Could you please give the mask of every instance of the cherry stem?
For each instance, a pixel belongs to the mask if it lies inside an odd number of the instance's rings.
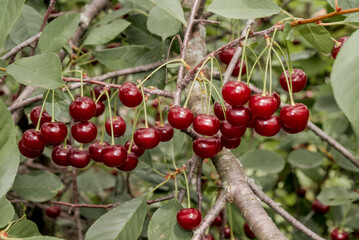
[[[205,84],[203,82],[199,82],[201,94],[200,96],[202,112],[204,113],[205,111],[203,101],[203,92],[205,92]]]
[[[117,99],[119,98],[115,97],[114,104],[114,115],[116,118],[117,114]],[[111,99],[115,96],[116,92],[115,92],[111,98]]]
[[[340,224],[340,229],[343,229],[346,222],[347,217],[351,208],[351,204],[348,204],[348,206],[346,210],[342,220]]]
[[[223,100],[221,95],[220,94],[214,86],[212,82],[211,82],[206,78],[204,78],[204,82],[205,80],[208,84],[213,85],[213,89],[220,100],[220,105],[221,103],[222,110],[224,114],[226,120],[226,113],[225,115],[226,109],[226,108]]]
[[[17,222],[21,221],[22,220],[26,217],[26,214],[22,214],[24,215],[20,218],[14,221],[11,221],[4,230],[3,229],[0,233],[2,232],[6,232],[10,230],[11,226]],[[13,239],[15,238],[10,238]]]
[[[115,145],[114,137],[113,124],[112,113],[111,104],[111,100],[110,98],[107,90],[105,90],[105,93],[107,97],[108,103],[108,108],[110,120],[111,128],[111,145]]]
[[[177,177],[176,175],[174,180],[175,184],[175,199],[179,198],[178,197],[178,188]]]
[[[80,73],[81,71],[81,78],[80,76],[81,82],[81,88],[80,89],[81,93],[81,97],[83,97],[83,69],[81,69]]]
[[[102,124],[102,128],[101,137],[100,144],[103,145],[104,136],[105,128],[106,120],[108,109],[107,107],[105,110],[104,116],[104,120]]]
[[[42,106],[39,116],[37,124],[35,131],[39,131],[40,127],[41,120],[43,111],[45,107],[45,105],[48,95],[50,91],[51,90],[48,90],[45,96]]]
[[[159,188],[160,187],[167,183],[171,178],[170,177],[166,179],[166,180],[159,184],[150,191],[147,195],[149,195]]]
[[[269,69],[270,83],[269,91],[269,95],[271,95],[272,91],[272,55],[270,54],[269,64],[270,68]]]
[[[103,90],[97,99],[95,99],[95,103],[97,104],[100,99],[104,93],[104,92]],[[92,89],[94,97],[95,97],[95,94],[93,89]]]
[[[160,118],[160,126],[164,126],[163,121],[162,113],[161,106],[160,96],[158,96],[158,107]]]
[[[230,232],[231,240],[235,240],[233,230],[233,223],[232,212],[231,205],[229,202],[228,207],[229,218]]]
[[[67,86],[66,83],[64,86],[69,94],[72,100],[73,102],[74,100],[74,98],[71,92]]]
[[[297,18],[293,16],[293,15],[286,11],[282,9],[281,12],[286,15],[290,17],[294,22],[297,22]]]
[[[134,135],[138,119],[141,112],[142,107],[140,108],[136,107],[134,114],[134,120],[133,125],[131,138],[129,147],[128,152],[129,154],[131,151],[131,150],[133,143],[134,139]]]
[[[248,39],[249,34],[250,36],[251,30],[252,29],[248,28],[246,34],[245,40],[243,45],[242,46],[242,51],[241,62],[240,69],[237,82],[238,80],[239,82],[241,81],[241,77],[243,68],[244,60],[245,53]]]
[[[68,136],[66,136],[64,140],[64,149],[67,149],[67,142]]]
[[[205,108],[206,109],[204,105],[204,103],[207,104],[208,93],[207,86],[204,82],[203,87],[204,85],[204,90],[205,91],[201,92],[201,98],[202,112],[205,113],[206,113],[206,112]],[[203,102],[203,95],[205,96],[205,100]],[[201,82],[200,83],[201,85]]]
[[[258,59],[258,57],[256,53],[254,51],[250,46],[246,47],[251,51],[255,58]],[[258,64],[259,68],[262,78],[263,79],[264,77],[262,68],[260,64]],[[247,71],[247,85],[249,84],[249,80],[248,80],[250,76],[249,73],[249,71]],[[265,50],[268,48],[263,49]]]
[[[294,73],[292,66],[292,62],[291,60],[289,48],[287,40],[284,42],[286,43],[286,47],[288,58],[288,62],[287,62],[289,73],[292,74]],[[276,45],[279,48],[283,55],[286,61],[287,61],[286,57],[283,50],[277,42]]]
[[[269,44],[269,48],[268,53],[266,64],[265,73],[264,79],[263,88],[262,96],[266,96],[266,90],[267,74],[269,64],[269,60],[271,55],[272,46],[274,41],[277,30],[277,28],[275,28],[274,31],[272,38]],[[268,45],[268,42],[267,43]]]
[[[83,148],[84,144],[82,143],[80,143],[79,150],[83,150]]]
[[[213,58],[217,64],[217,65],[219,72],[220,79],[221,83],[221,87],[223,87],[223,77],[221,71],[221,67],[219,61],[218,62],[217,58]]]
[[[262,56],[265,52],[266,51],[269,49],[269,46],[266,46],[263,50],[259,55],[253,65],[250,72],[249,76],[247,80],[247,85],[249,84],[250,80],[251,77],[254,71],[255,67],[259,63],[259,61]],[[263,75],[262,76],[263,78]]]
[[[208,97],[207,112],[208,116],[210,114],[210,110],[211,100],[213,84],[211,84],[210,84],[209,96]],[[210,80],[211,83],[213,82],[213,58],[211,58],[211,65]]]
[[[55,122],[55,112],[54,108],[56,107],[54,107],[55,103],[54,105],[55,101],[55,93],[53,88],[52,93],[52,117],[51,122]]]
[[[187,200],[188,208],[191,208],[190,194],[188,181],[187,177],[186,172],[185,170],[182,170],[185,180],[187,192]]]
[[[146,103],[146,99],[144,94],[143,87],[141,87],[141,91],[143,98],[144,116],[145,114],[145,128],[148,128],[149,127],[148,124],[147,112]]]

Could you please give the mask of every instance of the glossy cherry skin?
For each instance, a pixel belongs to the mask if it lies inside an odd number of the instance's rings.
[[[219,55],[218,55],[221,62],[228,65],[230,62],[236,50],[234,47],[230,47],[232,48],[229,48],[219,53]]]
[[[277,109],[277,100],[272,96],[262,96],[262,94],[254,94],[256,95],[252,95],[249,101],[249,108],[252,114],[256,117],[265,118],[269,117],[275,113]]]
[[[276,92],[272,91],[271,95],[270,96],[274,97],[276,101],[277,105],[277,110],[280,106],[281,102],[280,95]]]
[[[242,126],[244,127],[248,125],[252,119],[252,114],[247,106],[233,106],[232,107],[227,109],[226,114],[227,120],[231,125],[236,126]]]
[[[42,149],[38,151],[33,151],[27,148],[23,145],[23,139],[20,139],[18,146],[20,153],[24,156],[30,158],[34,158],[38,157],[42,154],[43,150],[44,149]]]
[[[75,148],[71,148],[68,152],[67,157],[67,159],[70,165],[77,168],[85,168],[90,162],[91,157],[88,151]]]
[[[89,148],[89,152],[92,159],[97,162],[102,162],[102,156],[101,154],[103,149],[109,146],[110,146],[110,144],[104,141],[101,144],[101,141],[97,141],[93,143],[92,143]]]
[[[51,218],[56,219],[61,213],[61,208],[57,206],[51,206],[47,208],[45,212],[46,215]]]
[[[105,105],[102,101],[98,101],[96,104],[96,109],[94,117],[98,117],[98,116],[102,115],[105,110]]]
[[[72,136],[77,142],[82,143],[89,143],[96,139],[97,135],[97,129],[96,125],[92,122],[76,122],[71,128],[71,132]]]
[[[134,141],[136,144],[138,146],[144,149],[151,149],[155,147],[159,144],[161,135],[160,132],[153,128],[139,128],[141,129],[137,129],[134,135]]]
[[[241,142],[241,138],[233,139],[227,139],[222,136],[221,137],[221,141],[222,145],[228,149],[233,149],[237,148],[240,144]]]
[[[307,77],[304,71],[300,69],[296,68],[294,68],[293,71],[294,71],[291,75],[292,85],[293,93],[299,92],[300,91],[304,89],[307,83]],[[280,84],[283,89],[288,92],[288,87],[284,72],[280,75]],[[288,81],[290,81],[289,77],[288,70],[286,72],[288,77]]]
[[[32,110],[30,114],[30,118],[33,125],[36,127],[38,122],[42,106],[35,106]],[[51,116],[47,113],[45,109],[44,109],[42,113],[42,116],[40,122],[40,126],[41,126],[46,122],[51,122]]]
[[[130,82],[125,82],[121,87],[119,91],[119,98],[120,100],[123,104],[124,105],[128,107],[136,107],[140,104],[142,103],[143,99],[141,92],[134,83]]]
[[[69,112],[72,118],[76,121],[87,121],[91,119],[95,115],[96,111],[96,105],[95,103],[91,98],[87,97],[78,97],[70,104],[69,108]]]
[[[41,128],[41,134],[44,140],[47,144],[51,144],[56,145],[62,143],[65,139],[67,135],[68,130],[67,129],[67,125],[62,122],[46,122],[48,123],[44,123]]]
[[[243,227],[244,229],[244,231],[247,237],[251,239],[254,239],[256,237],[254,233],[252,231],[247,223],[245,223]]]
[[[160,132],[160,141],[162,142],[166,142],[172,139],[174,133],[173,129],[171,125],[167,123],[165,123],[162,125],[164,126],[158,125],[154,127],[156,130]]]
[[[58,145],[53,149],[52,154],[52,159],[55,164],[61,166],[68,166],[70,165],[67,158],[67,155],[69,151],[72,147],[68,145],[67,146],[65,149],[64,145]]]
[[[222,95],[224,100],[228,103],[233,106],[239,106],[243,105],[248,102],[249,99],[251,95],[251,91],[248,85],[242,82],[234,81],[229,81],[223,86],[222,91]]]
[[[297,133],[302,131],[306,128],[309,117],[309,111],[307,107],[303,104],[302,103],[298,103],[293,106],[289,105],[282,108],[279,116],[284,130],[289,133]]]
[[[131,148],[131,152],[135,153],[137,157],[141,157],[144,154],[145,150],[145,149],[140,147],[135,144],[135,142],[133,142]],[[130,144],[131,140],[129,140],[124,144],[126,145],[124,145],[127,150],[129,149]]]
[[[243,136],[246,131],[246,127],[238,126],[234,126],[230,124],[227,120],[225,120],[221,122],[220,127],[220,131],[223,137],[228,139],[239,138]]]
[[[114,137],[119,137],[123,135],[125,133],[126,129],[126,124],[124,120],[119,116],[113,116],[112,120],[113,126]],[[106,132],[110,137],[111,135],[111,120],[109,117],[106,121],[105,126]]]
[[[179,106],[175,106],[171,108],[168,114],[168,121],[170,125],[174,128],[182,130],[187,129],[192,123],[194,119],[194,116],[191,110]]]
[[[328,206],[322,203],[317,199],[315,199],[312,204],[312,208],[316,213],[324,215],[325,214],[329,212],[330,208],[330,206]]]
[[[114,146],[109,146],[103,149],[101,153],[101,157],[104,164],[109,167],[118,167],[124,164],[126,160],[127,156],[127,152],[125,148],[123,146],[119,145],[112,145]]]
[[[254,121],[254,129],[259,135],[269,137],[274,136],[280,131],[281,127],[280,121],[278,116],[274,115],[268,118],[255,118]]]
[[[199,114],[194,118],[193,125],[194,130],[198,133],[202,135],[211,136],[215,135],[219,130],[220,126],[220,123],[217,117],[213,115]]]
[[[229,227],[225,227],[223,231],[224,231],[224,238],[227,239],[231,237],[230,235],[230,231],[231,231]]]
[[[193,149],[195,153],[195,154],[201,158],[211,158],[215,156],[220,150],[221,146],[220,147],[221,143],[216,138],[210,137],[209,138],[203,137],[197,137],[193,142]]]
[[[239,59],[235,66],[232,72],[231,76],[237,77],[239,75],[241,63],[241,59],[240,61]],[[245,73],[246,75],[246,65],[244,61],[243,64],[241,75],[242,77]]]
[[[349,238],[349,234],[345,231],[338,228],[334,229],[331,233],[331,239],[334,240],[348,240]]]
[[[103,88],[100,86],[96,86],[92,89],[94,90],[91,90],[91,96],[94,97],[95,97],[96,101],[97,99],[101,94],[103,92]],[[105,93],[100,97],[99,102],[102,101],[108,100],[107,99],[107,97]]]
[[[196,228],[201,223],[202,217],[202,216],[198,209],[194,208],[186,208],[179,210],[179,212],[177,214],[177,221],[178,223],[183,229],[188,230],[192,230]]]
[[[223,112],[222,107],[220,103],[216,102],[215,102],[213,107],[214,113],[218,119],[222,121],[223,120],[225,120],[225,114],[226,110],[227,109],[231,106],[229,104],[225,102],[225,104],[224,102],[226,109],[224,111]]]
[[[123,165],[122,165],[116,168],[122,171],[131,171],[136,168],[136,167],[138,163],[138,158],[133,152],[127,154],[127,157]]]
[[[339,38],[337,41],[341,43],[340,47],[339,45],[338,47],[335,43],[332,49],[332,52],[331,53],[333,58],[336,59],[336,57],[338,53],[343,45],[344,42],[349,38],[348,36],[344,36],[344,37]]]
[[[23,140],[23,146],[32,151],[42,151],[44,148],[46,143],[41,135],[40,131],[36,131],[35,129],[29,129],[25,131],[22,138]]]
[[[202,239],[203,240],[215,240],[212,234],[208,233],[209,234],[205,234]]]
[[[211,225],[214,226],[221,227],[222,226],[222,222],[223,222],[222,216],[218,215],[217,215],[215,219],[213,221]]]

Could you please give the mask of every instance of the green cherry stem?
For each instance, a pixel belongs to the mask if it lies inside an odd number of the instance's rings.
[[[149,127],[148,124],[147,112],[146,103],[146,99],[144,94],[143,87],[141,87],[141,91],[143,98],[144,116],[145,114],[145,128],[148,128]]]
[[[248,86],[251,77],[254,71],[255,67],[259,62],[259,61],[262,56],[269,48],[269,46],[266,46],[263,50],[259,55],[255,61],[251,69],[249,76],[247,80],[247,84]],[[263,78],[263,75],[262,76]]]
[[[217,58],[213,58],[215,61],[217,65],[219,72],[220,79],[221,83],[221,87],[223,87],[223,78],[221,70],[221,67],[219,61],[218,62]]]
[[[190,194],[188,181],[187,177],[186,172],[185,170],[182,170],[185,180],[187,191],[187,200],[188,208],[191,208]]]
[[[257,60],[258,58],[258,57],[256,53],[254,51],[250,46],[247,46],[247,47],[252,53]],[[259,68],[262,78],[263,79],[264,77],[262,68],[260,64],[258,64]],[[248,80],[250,76],[249,75],[249,71],[247,71],[247,78]],[[249,84],[249,82],[246,83]]]
[[[293,89],[292,88],[292,78],[291,76],[294,72],[292,68],[292,64],[290,59],[289,50],[288,53],[289,61],[286,56],[286,55],[280,45],[276,42],[274,42],[274,44],[280,51],[288,67],[288,73],[290,73],[288,77],[289,81],[289,86],[288,84],[288,79],[287,82],[288,89]],[[286,46],[288,47],[288,45]],[[288,48],[286,49],[288,50]],[[291,91],[293,90],[289,90]]]
[[[270,53],[269,66],[269,72],[270,82],[269,91],[269,95],[271,95],[272,91],[272,56]]]
[[[294,73],[292,66],[292,62],[291,60],[289,48],[287,40],[284,42],[286,43],[286,47],[288,58],[288,62],[287,62],[289,70],[290,75],[291,74]],[[277,44],[276,45],[281,51],[284,57],[286,58],[283,50],[280,46],[281,45]]]
[[[226,113],[225,115],[226,109],[225,104],[222,98],[222,97],[218,91],[215,87],[212,82],[211,82],[206,78],[204,78],[204,81],[213,86],[213,89],[220,101],[221,106],[226,120]]]
[[[134,114],[134,119],[132,131],[131,139],[128,151],[129,154],[131,151],[131,150],[133,143],[134,139],[134,135],[138,119],[141,112],[142,107],[136,107]]]
[[[105,110],[104,116],[104,120],[102,124],[102,129],[101,136],[100,145],[103,145],[104,138],[105,126],[106,120],[108,109],[107,107]]]
[[[81,97],[83,97],[84,93],[83,92],[83,69],[81,69],[81,78],[80,76],[81,82],[81,88],[80,89],[81,93]]]
[[[164,126],[163,121],[162,113],[161,106],[160,96],[158,96],[158,104],[160,119],[160,126]]]
[[[108,110],[110,119],[111,129],[111,145],[115,145],[114,136],[113,125],[112,112],[111,105],[111,101],[107,90],[105,90],[105,92],[108,102]]]
[[[114,105],[114,115],[116,118],[117,114],[117,99],[119,98],[115,97],[114,100],[115,98]],[[114,93],[112,97],[111,98],[112,100],[113,96],[115,96],[116,93]]]
[[[208,116],[210,114],[210,110],[211,100],[213,84],[212,84],[210,84],[210,88],[209,93],[207,107],[207,112]],[[213,58],[211,58],[211,65],[210,78],[210,82],[212,83],[213,81]]]
[[[167,183],[171,178],[167,178],[167,179],[163,181],[163,182],[159,184],[150,191],[147,195],[149,195],[159,188],[160,187]]]
[[[241,77],[243,69],[244,59],[247,43],[249,34],[251,33],[251,29],[249,28],[248,27],[244,43],[242,46],[242,51],[241,62],[240,69],[237,82],[238,80],[239,82],[241,81]]]
[[[228,204],[229,221],[230,228],[230,232],[231,240],[235,240],[233,230],[233,222],[232,213],[231,204]]]
[[[104,92],[103,90],[97,99],[95,99],[95,100],[96,105],[102,96],[103,94],[104,96]],[[93,89],[92,88],[93,94],[94,98],[95,96],[95,94]]]
[[[66,89],[72,100],[73,102],[74,100],[74,98],[71,92],[67,86],[66,83],[64,86]]]
[[[275,37],[277,30],[277,28],[275,28],[272,38],[269,45],[269,49],[267,59],[265,72],[263,88],[262,96],[266,96],[266,88],[267,76],[267,72],[269,64],[270,54],[271,56],[271,50],[273,49],[272,47]]]
[[[55,106],[55,92],[53,88],[52,93],[52,117],[51,122],[55,122],[55,111],[54,108],[55,110],[54,104]]]
[[[40,127],[41,119],[43,111],[45,107],[45,105],[48,95],[50,91],[51,90],[48,90],[45,96],[42,106],[39,117],[35,131],[39,131]]]

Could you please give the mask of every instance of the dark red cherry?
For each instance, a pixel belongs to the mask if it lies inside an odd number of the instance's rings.
[[[104,164],[109,167],[118,167],[124,164],[126,160],[127,156],[127,152],[125,148],[123,146],[119,145],[112,145],[114,146],[109,146],[103,149],[101,153],[101,157]]]
[[[235,77],[237,77],[239,75],[241,63],[241,59],[240,61],[239,59],[235,66],[233,70],[231,75]],[[245,73],[246,75],[246,65],[244,61],[243,64],[241,75],[242,77]]]
[[[334,240],[348,240],[349,238],[349,234],[345,231],[338,228],[334,229],[331,233],[331,239]]]
[[[220,127],[220,131],[223,137],[227,138],[228,139],[239,138],[243,136],[246,131],[246,127],[238,126],[234,126],[230,124],[227,120],[225,120],[221,122]]]
[[[217,136],[213,136],[213,137],[218,143],[218,149],[217,153],[218,153],[223,150],[223,145],[221,141],[221,137]]]
[[[61,166],[68,166],[70,165],[67,159],[67,155],[69,151],[72,147],[68,145],[67,146],[65,149],[64,145],[58,145],[53,149],[52,154],[52,159],[55,164]]]
[[[271,95],[270,96],[274,97],[276,101],[277,105],[277,110],[280,106],[281,102],[280,95],[276,92],[272,91]]]
[[[159,144],[160,140],[160,136],[161,136],[160,132],[153,128],[140,128],[135,131],[134,137],[134,141],[136,144],[138,146],[145,149],[151,149],[155,147]]]
[[[241,138],[233,139],[227,139],[222,136],[221,137],[221,141],[222,145],[228,149],[233,149],[237,148],[240,144],[241,142]]]
[[[304,89],[307,83],[307,77],[304,71],[300,69],[294,67],[293,72],[291,75],[292,85],[292,89],[293,93],[299,92],[300,91]],[[283,89],[288,92],[288,87],[284,72],[280,75],[280,84]],[[288,70],[286,71],[289,83],[290,85],[289,73],[288,75]]]
[[[213,115],[199,114],[194,118],[193,125],[194,130],[198,133],[202,135],[211,136],[215,135],[219,130],[220,126],[220,123],[217,117]]]
[[[252,119],[252,114],[247,106],[233,106],[232,107],[227,109],[226,114],[227,120],[231,125],[236,126],[242,126],[244,127],[248,125]]]
[[[101,141],[97,141],[93,143],[92,143],[89,148],[89,152],[92,159],[97,162],[102,162],[102,157],[101,153],[103,149],[109,146],[110,146],[110,144],[104,141],[101,144]]]
[[[67,125],[62,122],[46,122],[48,123],[44,123],[41,128],[41,134],[44,140],[47,144],[51,144],[56,145],[62,143],[65,139],[67,135]]]
[[[91,157],[88,151],[75,148],[71,148],[68,152],[67,157],[67,159],[70,165],[77,168],[85,168],[90,162]]]
[[[160,141],[162,142],[166,142],[172,139],[174,133],[173,129],[171,125],[167,123],[165,123],[162,125],[164,126],[158,125],[154,127],[156,130],[160,132]]]
[[[212,234],[208,233],[209,234],[205,234],[202,239],[203,240],[215,240]]]
[[[116,168],[122,171],[131,171],[136,168],[136,167],[138,163],[138,158],[135,154],[131,152],[132,153],[127,154],[127,157],[123,165],[122,165]]]
[[[114,137],[119,137],[123,135],[125,133],[126,129],[126,124],[124,120],[119,116],[113,116],[112,121],[113,125]],[[110,137],[111,135],[111,121],[109,117],[106,121],[105,126],[106,132]]]
[[[266,118],[255,118],[254,121],[254,129],[259,135],[269,137],[274,136],[280,131],[281,127],[280,121],[278,116],[274,115],[273,116]]]
[[[187,129],[192,123],[194,119],[194,116],[191,110],[179,106],[175,106],[171,108],[168,114],[168,121],[170,125],[174,128],[182,130]]]
[[[222,221],[222,216],[221,215],[217,215],[215,219],[213,221],[211,225],[214,226],[221,227],[222,225],[223,219]]]
[[[134,83],[130,82],[125,82],[121,87],[119,91],[119,98],[120,100],[123,104],[124,105],[128,107],[136,107],[140,104],[142,103],[143,99],[141,92]]]
[[[44,149],[42,149],[38,151],[33,151],[30,149],[26,148],[23,144],[23,139],[21,138],[18,145],[19,150],[22,155],[29,158],[34,158],[38,157],[42,154],[43,150]]]
[[[305,197],[306,191],[306,190],[302,188],[298,188],[296,191],[296,195],[301,198]]]
[[[336,59],[336,57],[338,53],[343,45],[344,42],[349,38],[348,36],[344,36],[344,37],[339,38],[337,41],[341,43],[338,47],[335,43],[332,49],[332,52],[331,53],[333,58]]]
[[[114,7],[113,6],[113,10],[118,10],[122,8],[122,4],[120,3],[116,3]]]
[[[46,215],[51,218],[56,219],[61,213],[61,208],[57,206],[51,206],[47,208],[45,212]]]
[[[102,115],[105,110],[105,106],[103,102],[102,101],[98,101],[96,104],[96,109],[94,117],[98,117],[98,116]]]
[[[101,94],[103,92],[103,88],[100,86],[96,86],[92,89],[94,90],[91,90],[91,96],[97,100],[97,99]],[[98,102],[103,101],[105,101],[107,98],[106,94],[104,93],[101,97]]]
[[[36,127],[38,122],[42,106],[35,106],[32,110],[30,114],[30,118],[33,125]],[[46,122],[51,122],[51,116],[47,113],[45,109],[44,109],[42,113],[42,116],[40,122],[40,126],[41,126]]]
[[[77,142],[82,143],[89,143],[96,139],[97,135],[97,129],[96,125],[92,122],[76,122],[71,128],[71,132],[72,136]]]
[[[272,96],[262,96],[262,94],[255,94],[250,97],[249,104],[249,108],[252,114],[257,117],[261,118],[265,118],[269,117],[275,113],[277,109],[277,100]]]
[[[219,58],[222,63],[223,61],[223,63],[228,65],[230,62],[236,50],[234,47],[230,47],[232,48],[229,48],[219,53]]]
[[[231,233],[230,235],[231,230],[230,227],[225,227],[223,231],[224,231],[224,238],[227,239],[231,237]]]
[[[196,155],[200,157],[201,158],[211,158],[215,156],[219,151],[220,149],[220,141],[215,138],[209,137],[210,138],[202,137],[198,137],[194,140],[193,145],[193,149]]]
[[[223,86],[222,91],[222,95],[224,100],[228,103],[233,106],[243,105],[248,102],[249,99],[251,95],[251,91],[248,85],[242,82],[234,81],[229,81]]]
[[[96,105],[94,101],[91,98],[87,97],[78,97],[70,104],[69,111],[69,112],[72,118],[76,121],[87,121],[91,119],[95,115],[96,111]]]
[[[181,209],[177,214],[177,221],[178,223],[183,229],[188,230],[192,230],[196,228],[201,222],[202,218],[201,214],[198,209],[194,208],[183,208],[185,209]]]
[[[315,199],[312,204],[312,208],[316,213],[324,215],[325,214],[329,212],[330,208],[330,206],[328,206],[322,203],[317,199]]]
[[[224,115],[226,111],[230,106],[229,104],[225,102],[225,104],[224,102],[226,108],[223,112],[221,104],[217,102],[215,102],[214,105],[214,113],[220,121],[221,120],[225,120],[225,115]]]
[[[289,105],[288,105],[282,108],[279,116],[284,130],[289,133],[297,133],[302,131],[306,128],[309,117],[309,111],[307,107],[303,104],[302,103],[298,103],[293,106]]]
[[[145,149],[140,147],[135,144],[135,142],[132,142],[131,151],[131,152],[135,153],[137,157],[141,157],[144,154],[145,150]],[[128,140],[125,144],[125,147],[128,151],[130,144],[131,140]]]
[[[254,233],[252,231],[247,223],[245,223],[243,227],[244,229],[244,231],[247,237],[251,239],[254,239],[256,237]]]
[[[35,129],[29,129],[25,131],[22,138],[23,140],[23,146],[32,151],[42,151],[44,148],[46,143],[41,135],[40,131],[36,131]]]

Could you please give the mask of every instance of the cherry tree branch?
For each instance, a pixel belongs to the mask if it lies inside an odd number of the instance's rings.
[[[5,60],[16,54],[22,50],[24,48],[28,46],[39,39],[41,35],[41,32],[39,32],[39,33],[31,37],[18,45],[13,48],[7,53],[0,58],[1,60]]]

